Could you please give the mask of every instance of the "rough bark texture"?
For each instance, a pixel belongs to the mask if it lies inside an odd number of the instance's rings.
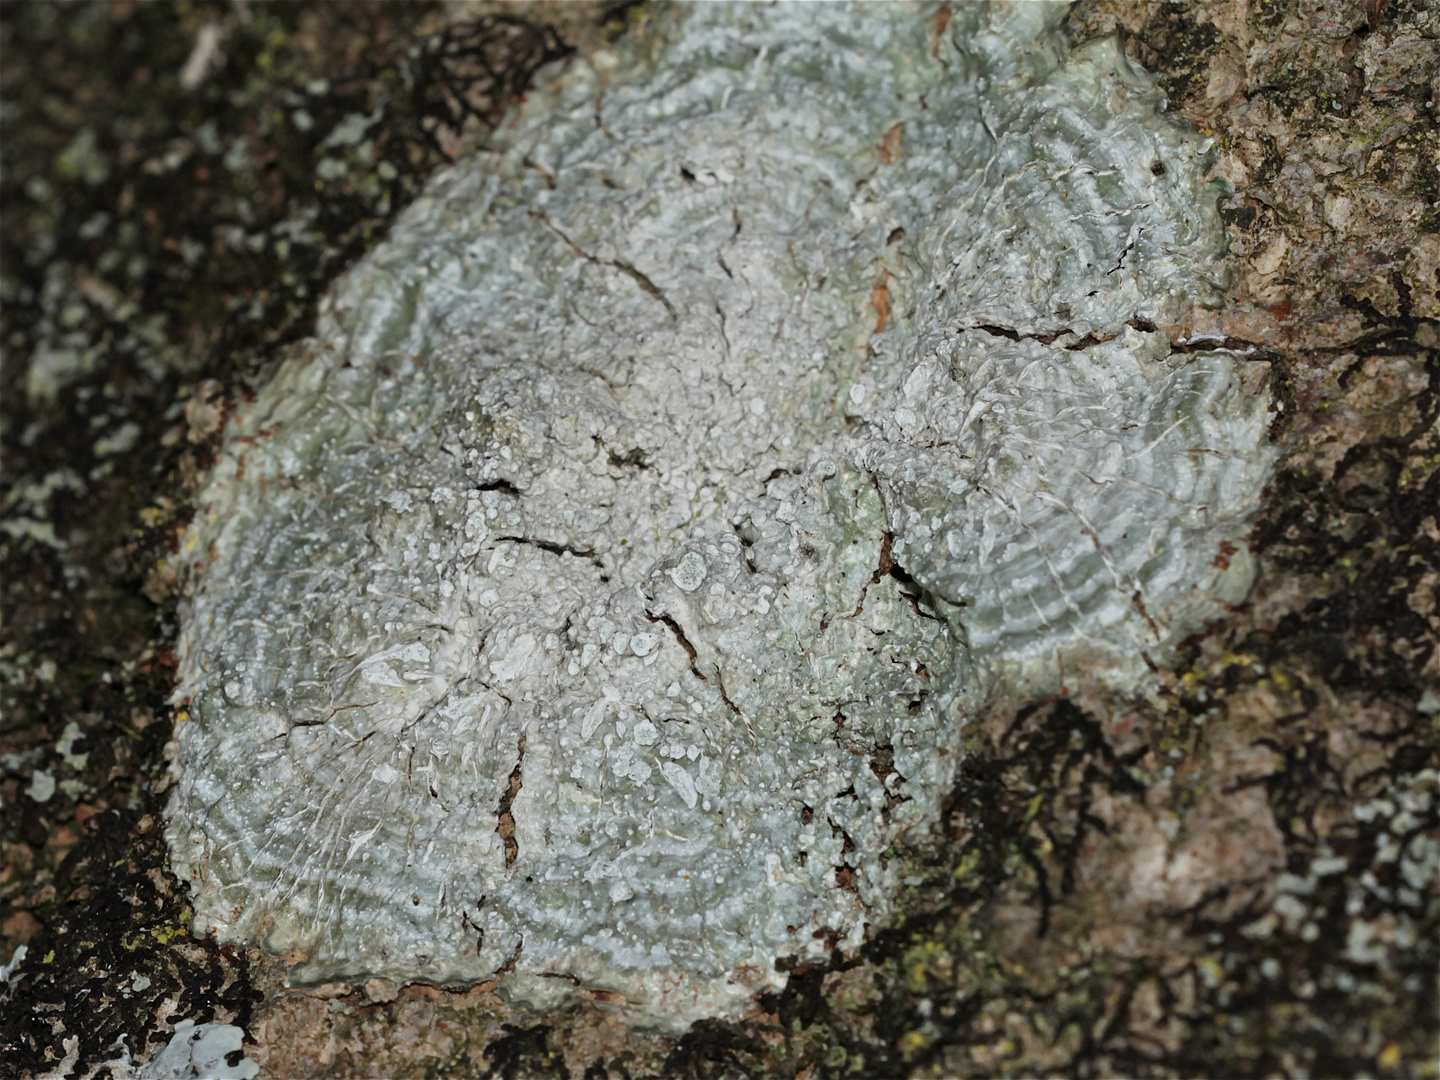
[[[160,567],[225,410],[309,324],[313,296],[359,252],[433,165],[456,151],[559,45],[474,9],[442,14],[415,7],[8,6],[4,13],[4,567],[3,869],[0,878],[3,957],[27,943],[0,1007],[4,1059],[25,1072],[85,1075],[107,1060],[153,1052],[181,1019],[234,1021],[248,1032],[246,1051],[269,1075],[1302,1075],[1435,1075],[1438,719],[1440,712],[1440,495],[1436,80],[1440,14],[1417,3],[1294,3],[1079,4],[1069,18],[1075,41],[1121,30],[1129,54],[1161,78],[1174,112],[1215,136],[1236,278],[1226,308],[1190,332],[1223,335],[1269,379],[1284,462],[1253,540],[1262,575],[1250,600],[1191,647],[1162,694],[1138,702],[1072,688],[1061,698],[1003,703],[982,726],[940,836],[906,854],[922,876],[899,919],[858,951],[800,971],[739,1024],[703,1023],[677,1039],[624,1029],[597,1000],[543,1018],[509,1012],[485,985],[463,992],[382,982],[290,991],[279,960],[227,952],[188,937],[185,894],[167,874],[156,816],[163,799],[172,596]],[[565,28],[581,48],[645,15],[594,9]],[[48,347],[58,382],[27,386],[33,352]],[[379,108],[379,119],[355,139],[325,137]],[[403,163],[380,185],[370,162]],[[219,62],[194,60],[208,33]]]

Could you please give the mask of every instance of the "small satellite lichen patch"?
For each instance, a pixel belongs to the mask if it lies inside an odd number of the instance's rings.
[[[890,912],[898,865],[881,853],[929,823],[954,776],[965,718],[994,690],[1045,692],[1077,664],[1123,691],[1250,585],[1243,541],[1270,466],[1264,401],[1242,388],[1235,355],[1173,350],[1162,327],[1220,295],[1223,241],[1201,141],[1165,118],[1159,93],[1111,41],[1067,51],[1053,5],[962,6],[947,23],[929,5],[691,5],[662,16],[620,52],[583,58],[515,115],[498,146],[439,175],[381,246],[334,288],[314,340],[235,413],[182,552],[192,566],[179,655],[190,719],[179,728],[168,836],[175,870],[193,889],[196,931],[301,957],[295,979],[500,980],[502,991],[544,1007],[577,985],[609,991],[635,1019],[668,1026],[732,1011],[782,980],[774,961],[854,945]]]

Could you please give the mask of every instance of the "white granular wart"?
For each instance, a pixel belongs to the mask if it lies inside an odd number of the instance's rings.
[[[660,14],[620,52],[579,60],[514,116],[495,149],[448,169],[327,300],[317,337],[236,414],[183,548],[192,579],[180,646],[183,698],[169,834],[174,869],[193,886],[196,931],[298,957],[295,979],[487,980],[542,1008],[579,986],[607,991],[637,1020],[668,1026],[734,1010],[784,978],[775,965],[854,945],[889,913],[902,863],[887,848],[928,824],[955,774],[964,721],[992,692],[1048,692],[1076,665],[1123,692],[1250,584],[1243,540],[1270,465],[1264,401],[1241,389],[1236,356],[1172,348],[1163,328],[1218,297],[1224,244],[1201,141],[1163,117],[1161,96],[1111,40],[1067,51],[1053,5],[961,6],[947,22],[932,5],[693,5]]]

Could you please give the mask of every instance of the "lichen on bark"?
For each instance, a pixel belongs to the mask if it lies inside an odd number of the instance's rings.
[[[1239,549],[1270,466],[1265,405],[1224,350],[1174,350],[1161,330],[1219,295],[1222,238],[1202,141],[1160,116],[1160,96],[1111,41],[1071,53],[1054,29],[1061,7],[955,12],[904,3],[880,8],[741,5],[678,9],[614,55],[597,53],[530,100],[492,149],[444,173],[329,299],[315,341],[237,413],[182,547],[193,573],[180,643],[181,723],[169,833],[174,867],[194,887],[197,931],[300,956],[299,980],[382,976],[450,983],[501,977],[501,990],[543,1009],[575,985],[625,996],[637,1018],[671,1024],[734,1010],[785,980],[776,958],[818,959],[887,917],[899,880],[891,845],[934,818],[954,775],[966,721],[994,691],[1041,693],[1061,686],[1067,665],[1114,689],[1136,690],[1182,639],[1244,595],[1252,569]]]
[[[1434,1075],[1437,888],[1408,885],[1435,834],[1436,701],[1436,333],[1424,193],[1435,174],[1436,14],[1424,4],[1265,0],[1177,5],[1087,0],[1072,7],[1065,31],[1077,43],[1121,31],[1128,56],[1158,77],[1173,118],[1216,140],[1217,168],[1237,189],[1221,203],[1235,278],[1213,323],[1196,327],[1249,353],[1248,378],[1268,375],[1283,460],[1251,545],[1261,567],[1254,597],[1179,649],[1178,665],[1144,698],[1096,694],[1069,668],[1062,697],[996,704],[970,726],[969,750],[933,844],[896,844],[910,876],[894,922],[790,968],[787,984],[738,1021],[702,1021],[679,1039],[626,1027],[602,992],[537,1015],[505,1006],[484,983],[465,993],[375,980],[302,989],[287,984],[279,961],[188,937],[186,889],[167,874],[155,825],[169,724],[171,587],[153,567],[169,548],[213,419],[249,395],[267,328],[303,329],[309,301],[290,290],[320,286],[337,261],[295,283],[223,258],[186,263],[178,240],[234,224],[229,184],[262,186],[263,229],[316,201],[342,238],[369,213],[338,183],[315,190],[313,149],[339,120],[387,99],[375,145],[431,146],[408,97],[389,94],[418,63],[436,95],[464,95],[468,45],[503,75],[510,46],[461,21],[495,6],[451,7],[451,45],[410,39],[431,29],[412,6],[9,5],[3,11],[6,288],[42,284],[113,249],[123,258],[95,275],[122,288],[131,255],[155,256],[136,317],[108,314],[104,289],[45,293],[54,313],[77,303],[97,335],[115,330],[102,365],[47,405],[26,405],[27,304],[6,292],[5,449],[5,594],[3,800],[0,822],[0,961],[29,939],[0,1019],[0,1057],[39,1075],[74,1057],[77,1076],[115,1058],[118,1033],[142,1062],[184,1016],[238,1023],[267,1075],[1358,1075]],[[160,307],[194,367],[156,383],[126,353]],[[209,18],[228,28],[222,61],[189,97],[173,84]],[[111,180],[92,188],[61,153],[84,124],[96,130]],[[573,40],[587,52],[657,14],[636,7]],[[309,142],[273,135],[295,109],[296,94],[316,123]],[[134,422],[142,431],[132,450],[98,459],[92,446]],[[216,166],[236,140],[255,148],[238,174]],[[525,8],[565,16],[568,35],[586,17],[571,4]],[[52,799],[33,800],[36,769],[58,782]],[[177,174],[198,212],[173,213]],[[405,186],[435,159],[422,154],[403,169]],[[92,234],[96,209],[110,212],[110,232]],[[276,321],[249,299],[283,300]],[[68,467],[84,490],[50,479]]]

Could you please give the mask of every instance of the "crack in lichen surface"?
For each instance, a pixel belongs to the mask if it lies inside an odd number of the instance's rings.
[[[592,264],[609,266],[620,271],[631,278],[647,294],[660,301],[672,318],[676,318],[677,314],[674,307],[664,293],[649,276],[639,270],[630,262],[622,258],[601,259],[580,247],[562,230],[552,222],[544,212],[537,209],[530,212],[538,219],[568,246],[572,251]]]
[[[495,831],[502,839],[504,846],[504,863],[507,868],[512,867],[518,857],[519,845],[515,838],[515,821],[512,809],[514,801],[523,786],[522,780],[525,742],[525,738],[522,734],[517,745],[515,766],[507,779],[506,789],[501,795],[496,812],[497,823]]]
[[[650,621],[663,624],[671,631],[689,659],[691,673],[699,680],[706,681],[708,677],[700,671],[696,663],[698,652],[685,634],[683,629],[673,616],[667,614],[655,615],[647,609],[646,616]]]
[[[198,930],[305,954],[297,980],[371,975],[452,983],[504,974],[501,989],[546,1008],[579,984],[622,995],[636,1014],[665,1025],[732,1010],[782,980],[775,958],[799,964],[860,943],[900,888],[895,841],[934,822],[961,755],[963,723],[994,688],[1045,693],[1074,665],[1121,691],[1143,689],[1154,662],[1249,586],[1243,538],[1270,465],[1264,401],[1244,390],[1229,352],[1172,350],[1162,327],[1216,296],[1222,238],[1199,142],[1160,116],[1158,93],[1110,41],[1067,55],[1047,7],[957,11],[937,39],[930,8],[786,5],[682,8],[614,61],[579,62],[522,110],[491,157],[458,162],[331,297],[314,342],[237,412],[183,551],[195,574],[181,642],[181,685],[195,719],[180,730],[169,838],[177,871],[192,881]]]

